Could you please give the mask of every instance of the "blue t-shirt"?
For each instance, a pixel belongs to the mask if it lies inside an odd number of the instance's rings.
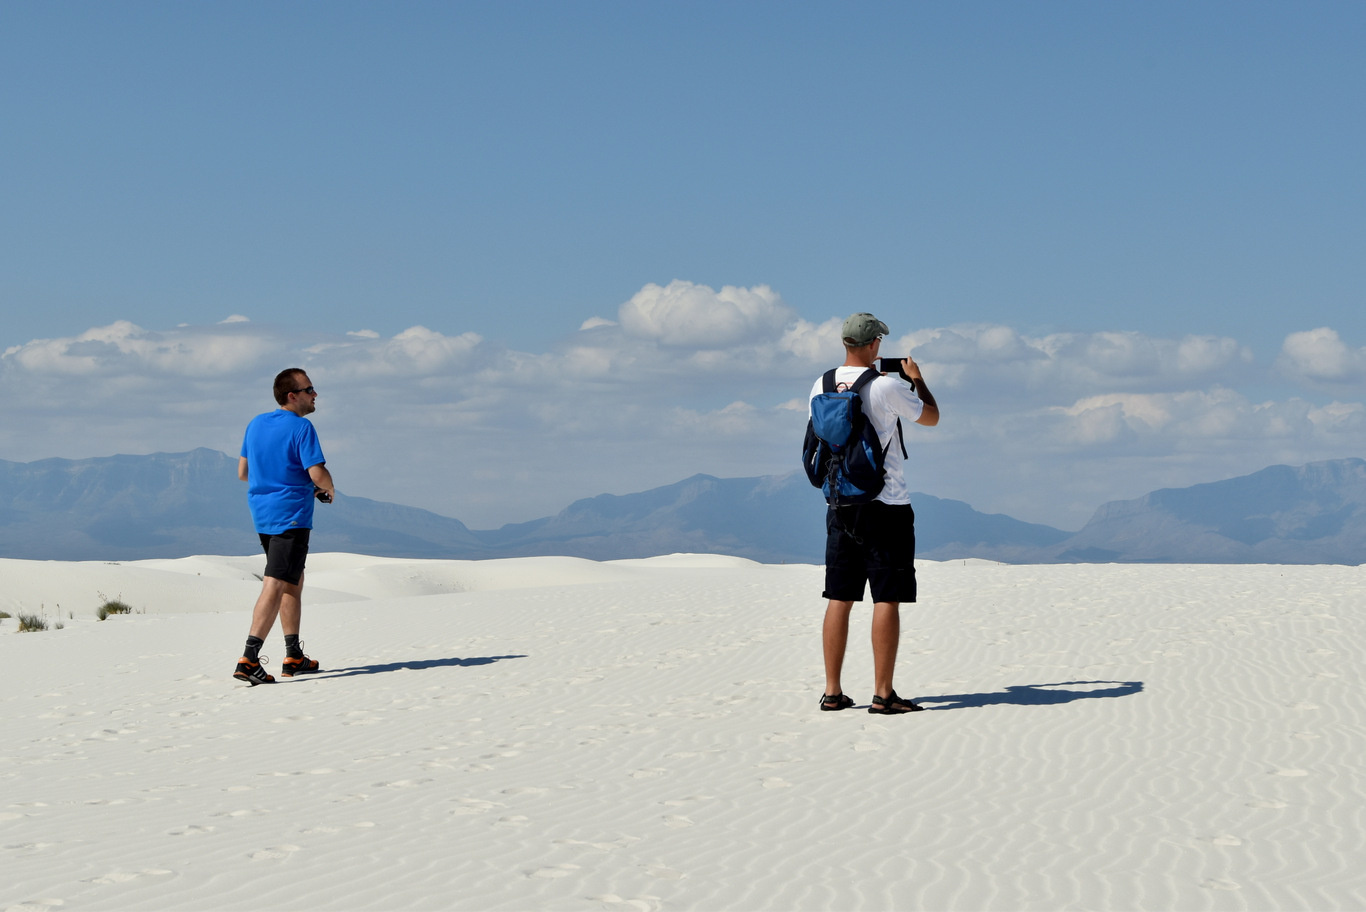
[[[326,462],[314,428],[307,419],[284,408],[256,416],[247,427],[240,455],[247,459],[249,489],[248,499],[256,531],[265,534],[278,534],[296,528],[311,528],[314,509],[314,486],[307,469]]]

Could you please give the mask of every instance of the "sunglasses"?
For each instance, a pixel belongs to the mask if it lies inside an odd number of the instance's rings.
[[[307,387],[303,388],[292,391],[292,392],[297,393],[303,393],[313,395],[318,395],[316,390],[312,385]]]

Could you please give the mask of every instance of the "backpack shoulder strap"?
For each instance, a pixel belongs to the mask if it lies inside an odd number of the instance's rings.
[[[836,381],[836,374],[837,368],[832,368],[823,374],[823,392],[830,393],[835,391]]]
[[[859,394],[868,384],[881,375],[876,369],[870,367],[865,370],[856,380],[850,388],[852,392]]]

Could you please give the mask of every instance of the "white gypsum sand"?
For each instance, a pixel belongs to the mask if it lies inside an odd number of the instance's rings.
[[[819,713],[821,569],[694,555],[606,564],[557,557],[483,562],[389,560],[346,554],[314,554],[307,575],[304,642],[325,673],[250,689],[230,678],[259,585],[260,557],[101,563],[0,561],[0,607],[12,614],[42,605],[65,629],[17,635],[14,619],[0,622],[0,909],[597,909],[1276,910],[1366,909],[1366,817],[1360,769],[1366,741],[1362,619],[1366,568],[1330,566],[1006,566],[974,561],[920,564],[922,602],[905,609],[897,688],[933,710],[897,718],[869,715],[868,607],[856,607],[845,680],[858,710]],[[96,621],[97,590],[145,612]],[[283,654],[278,626],[264,650],[275,673]]]

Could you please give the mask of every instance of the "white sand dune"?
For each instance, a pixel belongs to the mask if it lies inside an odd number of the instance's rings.
[[[0,609],[44,611],[65,629],[16,635],[14,619],[0,622],[0,909],[608,909],[1278,910],[1366,909],[1366,838],[1363,568],[1254,566],[1002,566],[976,562],[921,564],[922,603],[906,610],[897,688],[934,711],[899,717],[872,716],[866,609],[858,609],[845,681],[860,710],[820,713],[820,569],[695,555],[605,564],[557,557],[483,562],[386,560],[343,553],[310,557],[304,639],[325,673],[251,689],[229,678],[259,585],[260,557],[101,563],[0,561]],[[97,592],[122,598],[144,613],[96,621]],[[283,655],[277,629],[265,652]]]

